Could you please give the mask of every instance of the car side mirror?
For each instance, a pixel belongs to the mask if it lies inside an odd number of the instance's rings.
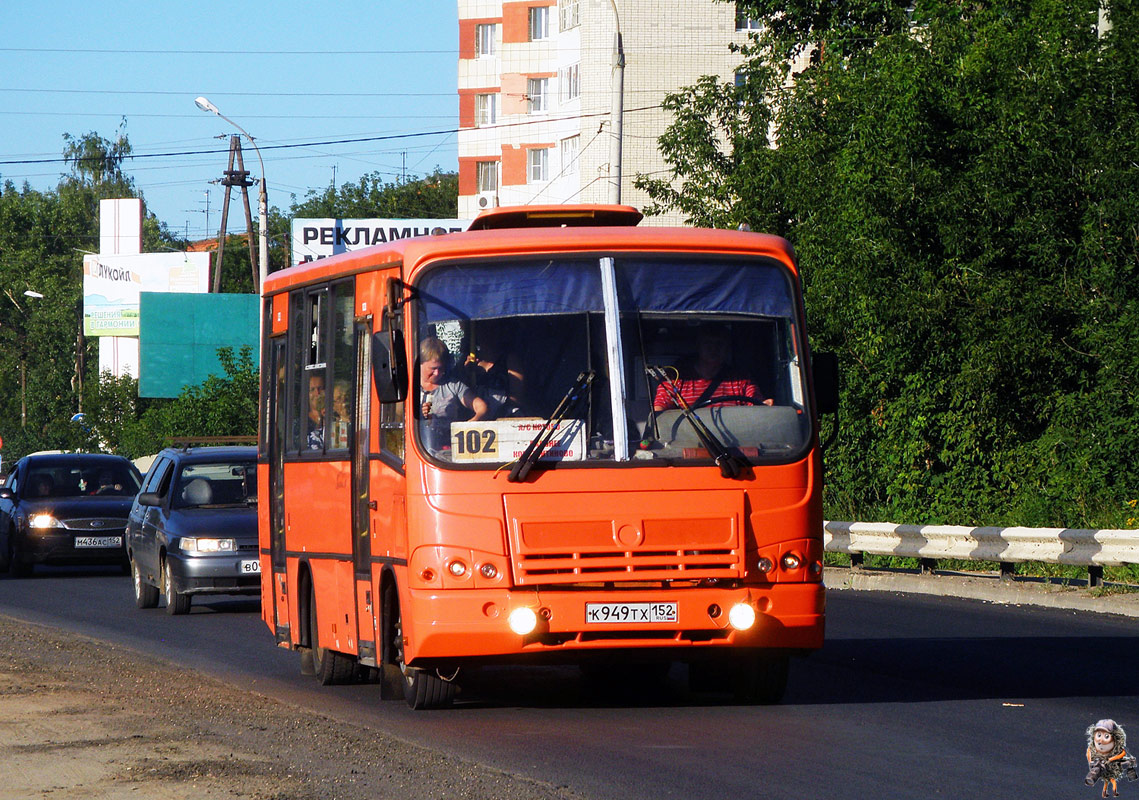
[[[399,328],[373,333],[372,356],[373,379],[380,402],[387,403],[402,401],[405,397],[408,377],[403,334]]]
[[[158,493],[152,492],[145,492],[138,495],[137,501],[140,506],[158,506],[162,504],[162,498]]]

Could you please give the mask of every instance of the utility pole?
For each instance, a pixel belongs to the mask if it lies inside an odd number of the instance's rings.
[[[221,275],[223,262],[230,196],[232,187],[237,185],[241,188],[247,227],[247,236],[254,286],[259,286],[257,261],[254,247],[252,217],[248,194],[248,189],[253,183],[243,165],[240,137],[235,134],[230,137],[229,163],[219,184],[225,187],[217,252],[217,264],[214,273],[212,292],[217,293],[221,292]]]

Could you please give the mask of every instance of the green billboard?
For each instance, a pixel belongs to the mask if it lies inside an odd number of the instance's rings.
[[[231,347],[236,354],[245,345],[252,347],[255,364],[259,359],[259,296],[250,294],[206,294],[142,292],[140,296],[139,397],[177,397],[185,387],[199,385],[211,374],[225,374],[216,355],[219,347]]]

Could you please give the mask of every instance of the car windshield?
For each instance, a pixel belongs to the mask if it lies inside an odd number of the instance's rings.
[[[709,463],[709,437],[754,463],[784,461],[801,455],[811,436],[803,366],[802,324],[798,317],[793,274],[772,258],[717,255],[687,256],[616,254],[611,257],[584,256],[443,264],[426,273],[417,288],[416,429],[422,448],[438,461],[493,467],[517,460],[555,413],[562,420],[536,445],[537,459],[568,464],[630,461],[693,465]]]
[[[33,498],[62,498],[92,496],[133,497],[139,490],[140,480],[127,462],[86,463],[78,462],[37,464],[30,469],[26,483],[26,496]]]
[[[174,493],[172,507],[179,508],[234,506],[248,506],[256,503],[256,463],[249,461],[236,462],[218,462],[187,464],[182,467]]]

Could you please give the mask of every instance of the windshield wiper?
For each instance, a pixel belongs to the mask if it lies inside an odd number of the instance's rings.
[[[731,479],[746,477],[750,466],[746,459],[728,450],[690,407],[663,368],[649,364],[645,369],[651,377],[661,383],[666,393],[692,427],[697,436],[719,468],[723,477]]]
[[[511,482],[520,482],[525,479],[533,465],[542,453],[560,424],[575,408],[596,375],[592,369],[579,374],[550,417],[545,420],[542,427],[530,442],[512,468],[506,479]]]

